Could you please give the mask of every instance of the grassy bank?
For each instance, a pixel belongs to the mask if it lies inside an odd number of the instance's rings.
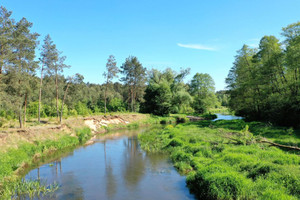
[[[203,199],[300,199],[300,158],[298,152],[288,151],[274,147],[264,143],[260,143],[261,140],[275,141],[282,144],[287,144],[300,147],[300,132],[281,127],[273,127],[267,124],[254,122],[250,123],[246,123],[242,120],[233,120],[231,121],[204,121],[182,124],[175,126],[169,125],[162,131],[158,131],[145,134],[139,136],[142,148],[151,152],[169,152],[172,160],[175,166],[179,171],[187,176],[187,183],[189,187],[198,198]]]
[[[13,197],[13,199],[23,198],[27,197],[31,198],[37,195],[44,195],[54,190],[55,190],[54,185],[47,186],[39,182],[38,180],[22,181],[18,175],[20,174],[22,170],[29,166],[33,163],[55,152],[63,150],[67,148],[74,147],[84,143],[90,138],[91,134],[91,130],[85,127],[80,129],[76,129],[76,135],[72,136],[68,135],[64,135],[54,140],[36,141],[32,143],[27,143],[19,144],[18,148],[13,148],[9,149],[4,153],[0,155],[0,199],[9,199]]]
[[[38,194],[41,195],[46,194],[55,189],[54,185],[45,185],[36,180],[28,181],[22,181],[19,175],[23,174],[23,170],[34,164],[39,162],[41,160],[45,160],[53,154],[69,149],[70,151],[78,146],[83,144],[91,138],[92,134],[91,129],[85,127],[83,118],[71,118],[61,126],[38,126],[20,130],[18,129],[12,129],[4,131],[0,134],[0,142],[1,146],[0,151],[0,199],[10,199],[11,196],[16,199],[22,197],[28,197],[30,198]],[[134,113],[135,114],[122,114],[124,113],[118,115],[131,123],[125,124],[112,124],[107,127],[101,127],[102,131],[111,131],[120,129],[136,128],[145,125],[158,124],[163,121],[172,122],[176,122],[176,119],[180,116],[163,117],[159,117]]]

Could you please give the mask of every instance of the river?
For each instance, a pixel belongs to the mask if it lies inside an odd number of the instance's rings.
[[[25,177],[25,179],[39,179],[44,180],[49,184],[55,182],[59,184],[59,189],[50,197],[45,196],[43,199],[73,200],[81,200],[85,199],[90,200],[98,199],[105,200],[136,200],[141,199],[158,200],[162,199],[167,200],[184,200],[195,199],[194,195],[190,194],[189,190],[186,186],[185,177],[180,175],[173,166],[167,155],[147,153],[140,149],[136,135],[150,131],[153,127],[148,127],[135,130],[130,130],[116,131],[112,133],[104,135],[100,135],[95,139],[95,143],[91,145],[80,147],[67,153],[62,155],[60,158],[31,170]],[[224,119],[222,120],[240,119],[240,117],[217,114],[218,118],[215,120]]]
[[[105,200],[106,199],[126,200],[145,199],[165,199],[176,200],[195,199],[186,186],[185,177],[178,174],[166,155],[158,154],[149,154],[140,149],[137,138],[137,134],[149,131],[150,127],[136,130],[124,130],[101,136],[96,139],[94,144],[76,149],[63,157],[32,170],[26,175],[25,179],[35,179],[40,178],[45,180],[49,183],[57,182],[60,187],[51,197],[44,197],[43,199],[77,200],[86,199],[90,200],[97,199]]]

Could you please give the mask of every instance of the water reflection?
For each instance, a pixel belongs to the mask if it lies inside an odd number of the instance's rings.
[[[27,174],[26,178],[46,178],[49,183],[56,181],[61,187],[51,199],[113,199],[179,199],[195,199],[189,192],[185,185],[185,177],[180,176],[172,166],[166,155],[158,154],[147,154],[140,149],[136,134],[147,131],[147,129],[139,129],[141,130],[122,131],[95,138],[95,144],[89,146],[76,149],[73,153],[68,156],[60,158],[49,164],[44,165],[31,171]]]
[[[123,175],[125,182],[126,180],[126,186],[130,188],[129,189],[133,190],[137,188],[135,188],[142,178],[144,174],[145,168],[145,160],[143,155],[141,151],[139,151],[138,146],[138,141],[136,136],[132,136],[134,137],[127,138],[123,143],[125,147],[124,150],[124,168]]]

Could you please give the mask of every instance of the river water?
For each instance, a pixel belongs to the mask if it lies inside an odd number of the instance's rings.
[[[217,118],[212,121],[221,120],[231,120],[240,119],[244,119],[242,117],[231,115],[217,114],[216,113],[217,117]]]
[[[186,186],[185,177],[178,174],[166,155],[158,154],[149,154],[140,149],[136,135],[147,131],[151,128],[144,128],[144,129],[120,131],[98,137],[93,145],[78,148],[63,157],[32,170],[26,175],[25,179],[44,179],[49,183],[57,182],[60,187],[51,197],[43,197],[43,199],[78,200],[86,199],[88,200],[99,199],[134,200],[143,199],[156,200],[165,199],[176,200],[195,199]]]
[[[185,177],[178,174],[178,173],[166,155],[160,154],[149,154],[140,149],[139,144],[137,139],[137,135],[151,130],[153,128],[145,128],[134,130],[126,130],[114,132],[110,134],[97,136],[94,144],[76,149],[61,155],[59,159],[56,159],[52,162],[40,166],[30,171],[25,177],[25,179],[39,179],[44,180],[49,184],[55,182],[59,184],[59,189],[50,197],[44,197],[41,199],[76,200],[101,200],[137,200],[141,199],[158,200],[184,200],[195,199],[186,186]],[[222,120],[240,119],[240,117],[217,114],[218,118],[215,120],[224,119]]]

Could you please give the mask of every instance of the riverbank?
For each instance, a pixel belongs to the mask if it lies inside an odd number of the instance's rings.
[[[97,134],[102,134],[111,130],[136,127],[143,125],[154,124],[158,124],[162,119],[175,120],[174,117],[165,118],[155,117],[145,114],[132,113],[130,114],[120,114],[85,117],[70,118],[60,125],[56,125],[52,123],[28,127],[23,129],[12,128],[0,129],[0,199],[6,199],[11,197],[22,188],[27,188],[28,185],[32,185],[37,182],[27,183],[21,183],[19,175],[27,168],[34,163],[59,151],[63,151],[63,150],[85,144],[90,138]],[[29,190],[32,193],[37,193],[42,190],[45,186],[40,186],[40,188]]]
[[[139,136],[141,147],[148,152],[168,152],[176,168],[183,174],[187,176],[187,184],[193,193],[200,199],[300,199],[300,171],[299,167],[300,163],[299,151],[293,151],[272,146],[268,143],[264,143],[261,141],[268,141],[279,144],[290,146],[300,147],[300,135],[299,131],[282,127],[274,127],[267,124],[256,122],[245,123],[243,120],[215,121],[203,121],[180,124],[175,126],[169,125],[162,131],[148,133]]]

